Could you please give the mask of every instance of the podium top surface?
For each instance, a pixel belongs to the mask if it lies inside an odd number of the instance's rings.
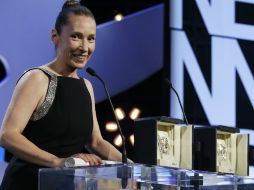
[[[139,118],[134,121],[136,122],[143,121],[152,120],[166,122],[177,124],[185,124],[185,122],[183,120],[179,119],[166,116],[151,116],[153,117],[149,117]]]

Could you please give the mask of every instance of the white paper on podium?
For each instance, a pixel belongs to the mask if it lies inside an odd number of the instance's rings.
[[[80,158],[74,157],[70,157],[66,159],[65,164],[64,162],[65,167],[76,167],[85,166],[89,166],[89,162],[87,162]],[[122,162],[115,161],[105,160],[101,161],[103,162],[103,165],[110,164],[119,164]]]

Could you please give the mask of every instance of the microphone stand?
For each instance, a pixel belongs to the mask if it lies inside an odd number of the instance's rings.
[[[91,75],[95,77],[100,80],[103,85],[108,99],[110,103],[111,109],[113,113],[115,121],[116,121],[120,135],[122,139],[123,144],[122,155],[122,160],[123,166],[117,168],[117,177],[121,179],[121,182],[122,188],[126,188],[128,183],[128,179],[130,178],[131,174],[131,168],[127,166],[127,155],[125,143],[125,138],[122,132],[122,130],[120,126],[119,122],[114,111],[115,110],[113,105],[107,88],[105,83],[101,77],[97,75],[95,71],[92,68],[88,67],[86,71]]]
[[[173,91],[176,95],[181,108],[182,113],[184,117],[184,122],[185,120],[186,125],[189,125],[189,123],[187,119],[186,115],[181,102],[179,96],[177,92],[174,88],[171,82],[166,78],[165,77],[165,82]]]
[[[125,138],[123,134],[118,120],[114,111],[115,110],[113,105],[107,88],[105,83],[101,77],[97,75],[95,71],[89,67],[88,67],[86,71],[91,75],[95,77],[100,80],[103,85],[104,88],[108,99],[110,103],[111,109],[113,113],[115,121],[116,121],[120,135],[122,139],[123,144],[122,155],[122,162],[123,164],[127,164],[127,155],[125,143]]]

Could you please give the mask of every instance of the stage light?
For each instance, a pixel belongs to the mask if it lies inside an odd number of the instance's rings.
[[[134,120],[138,118],[141,112],[139,108],[133,108],[130,112],[129,117],[133,120]]]
[[[122,108],[116,108],[115,111],[116,116],[118,120],[122,120],[125,116],[125,113]]]
[[[116,14],[114,18],[116,21],[120,21],[124,18],[123,14],[119,13],[117,14]]]
[[[120,135],[118,134],[115,138],[113,142],[114,142],[114,143],[117,147],[121,147],[122,145],[122,139]]]
[[[129,140],[132,146],[134,146],[134,134],[133,134],[129,136]]]
[[[117,124],[114,122],[107,122],[105,127],[106,129],[106,131],[111,132],[117,131],[118,127],[117,129]]]

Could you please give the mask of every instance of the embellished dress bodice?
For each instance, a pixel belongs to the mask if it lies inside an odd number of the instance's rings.
[[[83,79],[78,79],[60,76],[49,73],[50,81],[49,86],[45,100],[42,104],[41,108],[33,114],[28,124],[23,133],[27,138],[42,149],[60,157],[67,157],[83,151],[84,145],[90,141],[92,129],[92,113],[91,98],[87,88]]]
[[[83,79],[78,79],[60,76],[58,76],[46,70],[40,68],[49,78],[49,83],[46,97],[40,108],[35,112],[33,114],[23,132],[23,135],[41,149],[60,157],[68,157],[74,154],[83,152],[85,144],[90,143],[93,126],[93,121],[91,97]],[[27,182],[31,183],[30,179],[24,175],[30,176],[33,175],[37,186],[38,170],[39,166],[29,163],[14,156],[6,170],[5,176],[0,190],[15,189],[34,189],[25,183]],[[12,186],[11,183],[15,183],[19,186]],[[23,179],[24,183],[19,179],[19,177]]]

